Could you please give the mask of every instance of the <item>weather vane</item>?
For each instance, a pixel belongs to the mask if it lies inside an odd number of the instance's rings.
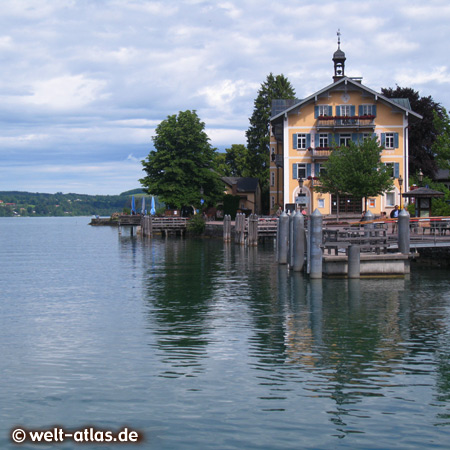
[[[340,30],[339,28],[337,32],[338,40],[338,47],[340,47],[340,37],[341,35]]]

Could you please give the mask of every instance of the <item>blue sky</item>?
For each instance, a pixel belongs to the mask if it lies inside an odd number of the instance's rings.
[[[363,84],[377,91],[384,87],[412,87],[423,96],[430,95],[448,109],[450,105],[450,64],[447,50],[450,31],[450,3],[446,0],[347,1],[257,0],[204,1],[200,0],[2,0],[0,12],[0,121],[0,190],[97,194],[115,194],[141,186],[137,180],[143,176],[141,162],[151,149],[155,127],[168,116],[188,109],[195,110],[204,123],[212,145],[222,150],[234,144],[246,143],[245,136],[257,91],[269,73],[285,75],[294,87],[298,98],[303,98],[331,83],[333,74],[332,55],[337,47],[336,29],[341,29],[341,47],[346,54],[346,76],[363,76]]]

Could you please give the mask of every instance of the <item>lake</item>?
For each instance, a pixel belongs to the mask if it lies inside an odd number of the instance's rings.
[[[448,270],[414,268],[408,278],[347,280],[343,279],[311,280],[277,265],[272,243],[248,249],[216,240],[169,238],[140,239],[112,228],[88,226],[90,218],[0,218],[0,449],[35,448],[78,448],[72,439],[37,446],[26,442],[19,447],[11,441],[12,429],[51,430],[56,426],[71,432],[91,427],[97,430],[135,430],[144,439],[136,448],[155,449],[328,449],[333,448],[384,449],[449,448],[450,416],[450,283]],[[134,444],[85,444],[79,448],[135,448]]]

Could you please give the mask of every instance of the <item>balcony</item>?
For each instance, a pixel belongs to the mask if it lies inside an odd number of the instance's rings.
[[[375,127],[375,116],[371,115],[365,115],[361,116],[319,116],[317,120],[317,129],[359,129],[363,128],[374,129]]]
[[[333,150],[332,147],[317,147],[315,148],[311,148],[310,150],[312,159],[315,160],[327,160]]]

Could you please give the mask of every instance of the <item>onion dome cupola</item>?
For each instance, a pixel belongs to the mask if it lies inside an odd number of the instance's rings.
[[[338,39],[338,48],[336,52],[334,54],[332,60],[333,58],[334,66],[334,74],[333,78],[334,82],[338,81],[340,79],[345,76],[345,61],[346,59],[345,54],[340,48],[340,36],[341,34],[339,29],[337,33]]]

